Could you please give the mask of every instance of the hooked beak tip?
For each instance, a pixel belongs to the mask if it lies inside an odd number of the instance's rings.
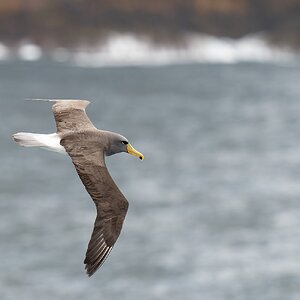
[[[131,144],[128,144],[127,147],[127,151],[128,153],[137,157],[142,161],[143,159],[144,161],[144,155],[136,150],[136,149],[133,148]]]

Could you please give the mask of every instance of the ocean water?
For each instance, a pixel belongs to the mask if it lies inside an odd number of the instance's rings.
[[[0,136],[1,140],[0,209],[0,298],[6,300],[69,300],[133,299],[212,300],[295,300],[300,298],[300,65],[243,63],[231,64],[192,64],[179,66],[82,68],[71,64],[46,61],[28,62],[10,60],[0,63]],[[91,279],[85,275],[83,261],[95,216],[94,205],[85,191],[68,157],[37,149],[20,148],[11,141],[11,134],[20,131],[48,133],[55,130],[50,104],[24,101],[28,97],[39,98],[80,98],[92,100],[87,112],[97,127],[118,132],[126,136],[136,148],[145,154],[144,162],[125,154],[111,156],[107,162],[111,174],[131,204],[122,233],[107,261]]]

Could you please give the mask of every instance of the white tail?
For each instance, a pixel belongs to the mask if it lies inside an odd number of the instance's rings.
[[[48,150],[62,153],[66,153],[64,147],[60,145],[60,139],[59,135],[55,133],[51,134],[42,134],[32,133],[20,132],[13,135],[13,137],[14,141],[20,145],[26,147],[41,147]]]

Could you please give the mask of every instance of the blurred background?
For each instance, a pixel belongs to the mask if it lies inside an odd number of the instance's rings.
[[[61,300],[101,299],[246,300],[300,300],[300,144],[299,139],[300,117],[300,65],[299,60],[300,0],[294,0],[238,0],[92,1],[74,0],[70,1],[0,0],[0,136],[1,140],[0,263],[0,299]],[[144,162],[125,154],[108,157],[107,164],[113,177],[130,202],[130,208],[120,237],[105,264],[92,278],[87,278],[84,271],[83,259],[93,226],[95,209],[68,157],[46,151],[18,147],[11,139],[11,134],[20,131],[47,133],[56,131],[49,103],[23,101],[29,98],[79,98],[92,100],[86,111],[97,127],[118,132],[126,136],[145,156]]]

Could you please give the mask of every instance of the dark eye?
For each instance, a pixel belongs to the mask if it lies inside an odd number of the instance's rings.
[[[123,144],[126,145],[129,143],[126,141],[122,141]]]

